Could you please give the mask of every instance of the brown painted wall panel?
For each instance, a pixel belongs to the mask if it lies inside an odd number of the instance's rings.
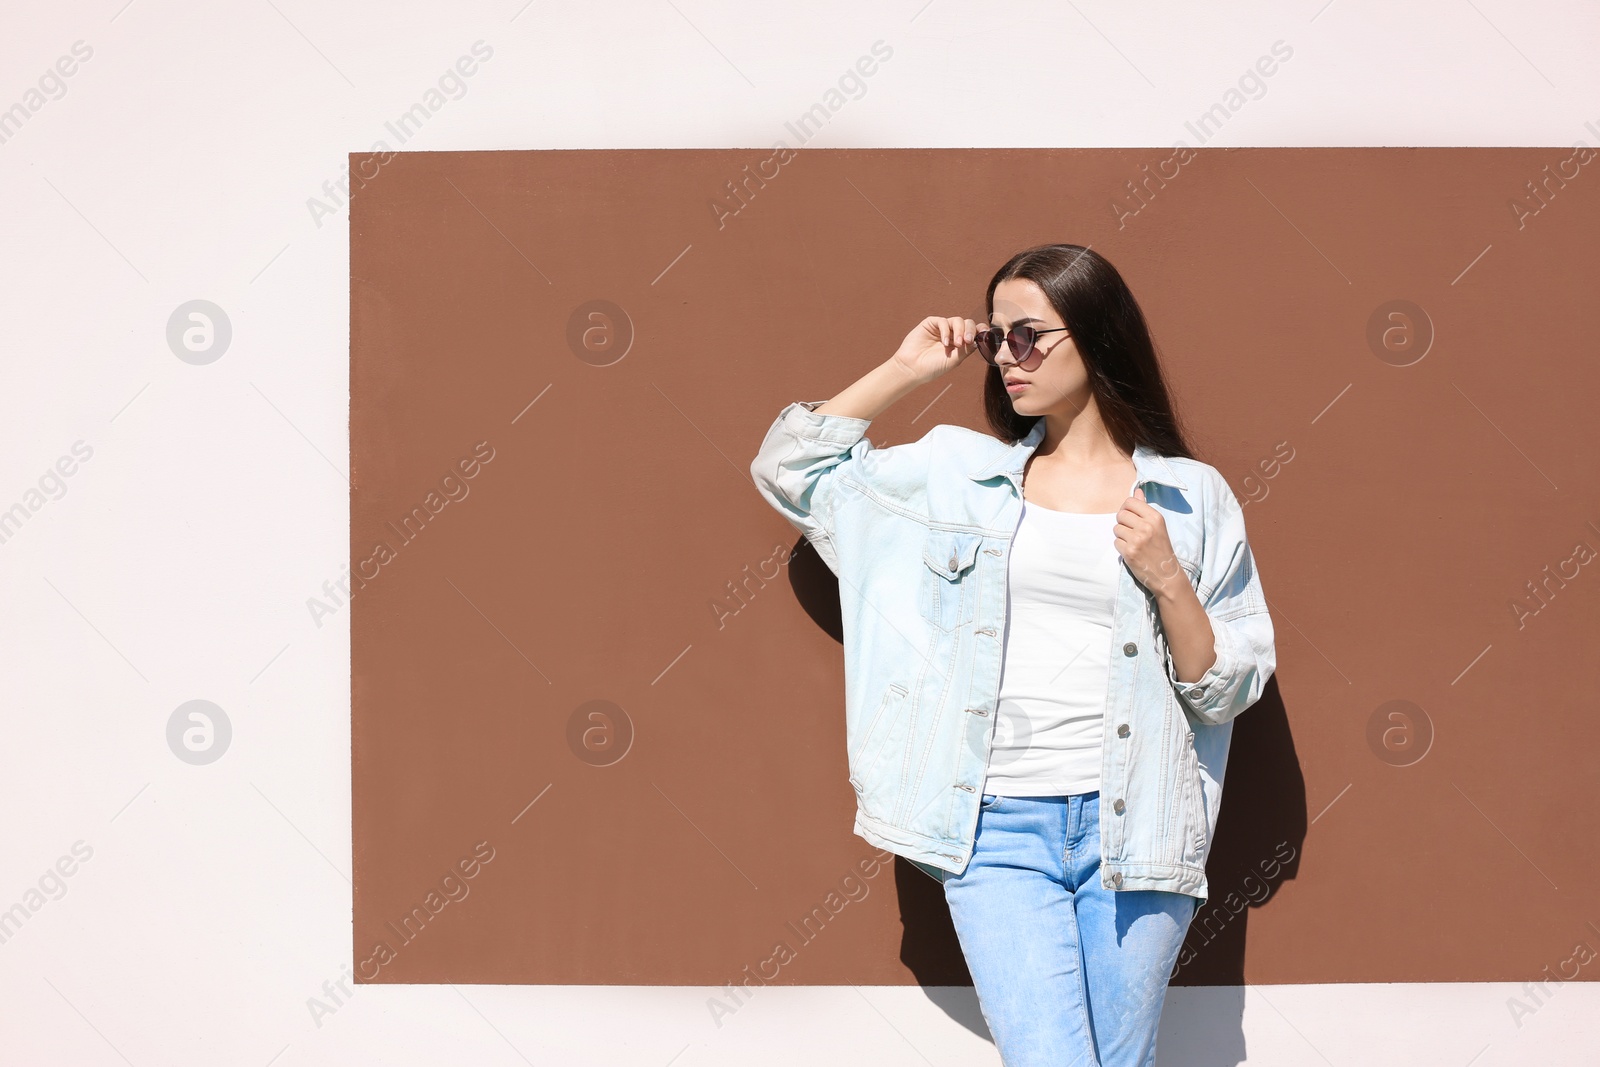
[[[1117,264],[1142,302],[1197,443],[1239,494],[1278,632],[1279,670],[1264,699],[1238,720],[1210,880],[1177,983],[1528,980],[1599,940],[1600,868],[1594,841],[1600,724],[1589,671],[1600,633],[1594,551],[1600,548],[1595,284],[1600,275],[1600,180],[1584,165],[1540,205],[1525,188],[1570,149],[1204,149],[1179,166],[1169,150],[805,150],[737,205],[724,187],[772,157],[770,150],[411,153],[391,157],[353,197],[351,219],[351,565],[367,577],[351,601],[355,952],[360,980],[395,982],[725,984],[789,946],[776,983],[959,983],[967,980],[935,883],[898,861],[865,878],[846,776],[836,590],[825,567],[755,492],[746,470],[765,429],[786,402],[829,397],[888,354],[924,314],[979,314],[987,278],[1016,249],[1056,240],[1091,244]],[[878,446],[913,440],[939,421],[981,427],[977,359],[873,422]],[[574,312],[595,299],[621,307],[634,335],[623,358],[568,345]],[[1422,308],[1433,339],[1421,360],[1368,343],[1373,313],[1399,299]],[[1402,700],[1431,738],[1420,761],[1372,722]],[[1141,206],[1125,185],[1167,173]],[[448,478],[475,450],[490,457],[468,478]],[[395,529],[414,507],[427,517],[409,541]],[[612,720],[584,720],[591,701],[610,701]],[[795,930],[818,907],[818,934]]]

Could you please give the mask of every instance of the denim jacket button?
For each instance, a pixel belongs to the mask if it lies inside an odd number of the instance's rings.
[[[959,561],[956,556],[952,555],[948,562],[948,569],[952,572],[958,571]]]
[[[1202,699],[1205,695],[1206,691],[1204,686],[1195,687],[1191,692],[1191,696],[1195,699]]]
[[[1135,656],[1137,652],[1137,645],[1131,641],[1124,644],[1122,649],[1125,655],[1129,657]]]
[[[1122,873],[1118,872],[1111,875],[1111,880],[1115,886],[1120,886],[1123,878]]]
[[[1129,726],[1125,723],[1121,723],[1117,728],[1117,736],[1121,738],[1125,738],[1129,736]]]
[[[1113,802],[1113,811],[1119,815],[1123,813],[1125,809],[1125,803],[1120,797]]]

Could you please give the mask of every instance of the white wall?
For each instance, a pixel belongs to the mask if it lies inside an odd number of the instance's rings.
[[[0,749],[0,910],[24,901],[58,859],[93,850],[0,946],[0,1062],[81,1064],[610,1063],[998,1063],[997,1056],[915,988],[769,989],[720,1030],[711,1023],[702,988],[363,986],[319,1022],[307,1005],[349,966],[348,614],[314,625],[304,603],[340,572],[347,545],[347,217],[338,204],[318,224],[307,204],[480,38],[494,54],[406,147],[425,150],[766,146],[880,38],[895,54],[812,144],[824,147],[1116,146],[1169,144],[1281,38],[1295,53],[1212,145],[1569,145],[1600,117],[1599,9],[1573,0],[1239,3],[1220,15],[1196,4],[821,2],[774,14],[726,0],[642,0],[627,4],[346,2],[117,0],[71,5],[10,2],[0,38],[0,109],[23,102],[59,57],[93,51],[1,144],[0,510],[19,503],[78,441],[93,452],[0,546],[5,734]],[[1248,1062],[1437,1065],[1593,1063],[1600,984],[1564,985],[1518,1027],[1505,1002],[1521,989],[1488,985],[1251,987],[1242,994]],[[167,745],[168,719],[191,699],[214,701],[235,731],[226,759],[207,769],[182,763]],[[1172,990],[1163,1063],[1181,1063],[1172,1035],[1237,1034],[1238,990]],[[233,327],[228,351],[202,367],[177,359],[165,336],[174,309],[199,298],[221,307]]]

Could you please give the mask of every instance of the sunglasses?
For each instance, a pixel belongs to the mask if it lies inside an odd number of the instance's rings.
[[[997,366],[996,357],[1003,342],[1008,344],[1019,369],[1032,370],[1037,367],[1046,353],[1037,351],[1034,347],[1039,336],[1047,333],[1065,331],[1066,327],[1039,330],[1027,325],[1018,325],[1003,333],[998,326],[976,332],[975,343],[978,351],[989,365]]]

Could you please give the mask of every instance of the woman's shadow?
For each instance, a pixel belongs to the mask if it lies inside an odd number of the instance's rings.
[[[1242,1026],[1245,958],[1250,910],[1268,905],[1281,883],[1295,876],[1307,826],[1304,782],[1275,676],[1258,702],[1235,719],[1217,828],[1206,869],[1209,895],[1192,920],[1163,1011],[1158,1048],[1182,1049],[1182,1062],[1193,1067],[1232,1067],[1246,1059]],[[895,861],[896,888],[903,928],[900,958],[933,1002],[961,1025],[990,1040],[939,883],[898,856]],[[788,562],[789,580],[799,603],[818,626],[843,642],[837,580],[803,537]]]

